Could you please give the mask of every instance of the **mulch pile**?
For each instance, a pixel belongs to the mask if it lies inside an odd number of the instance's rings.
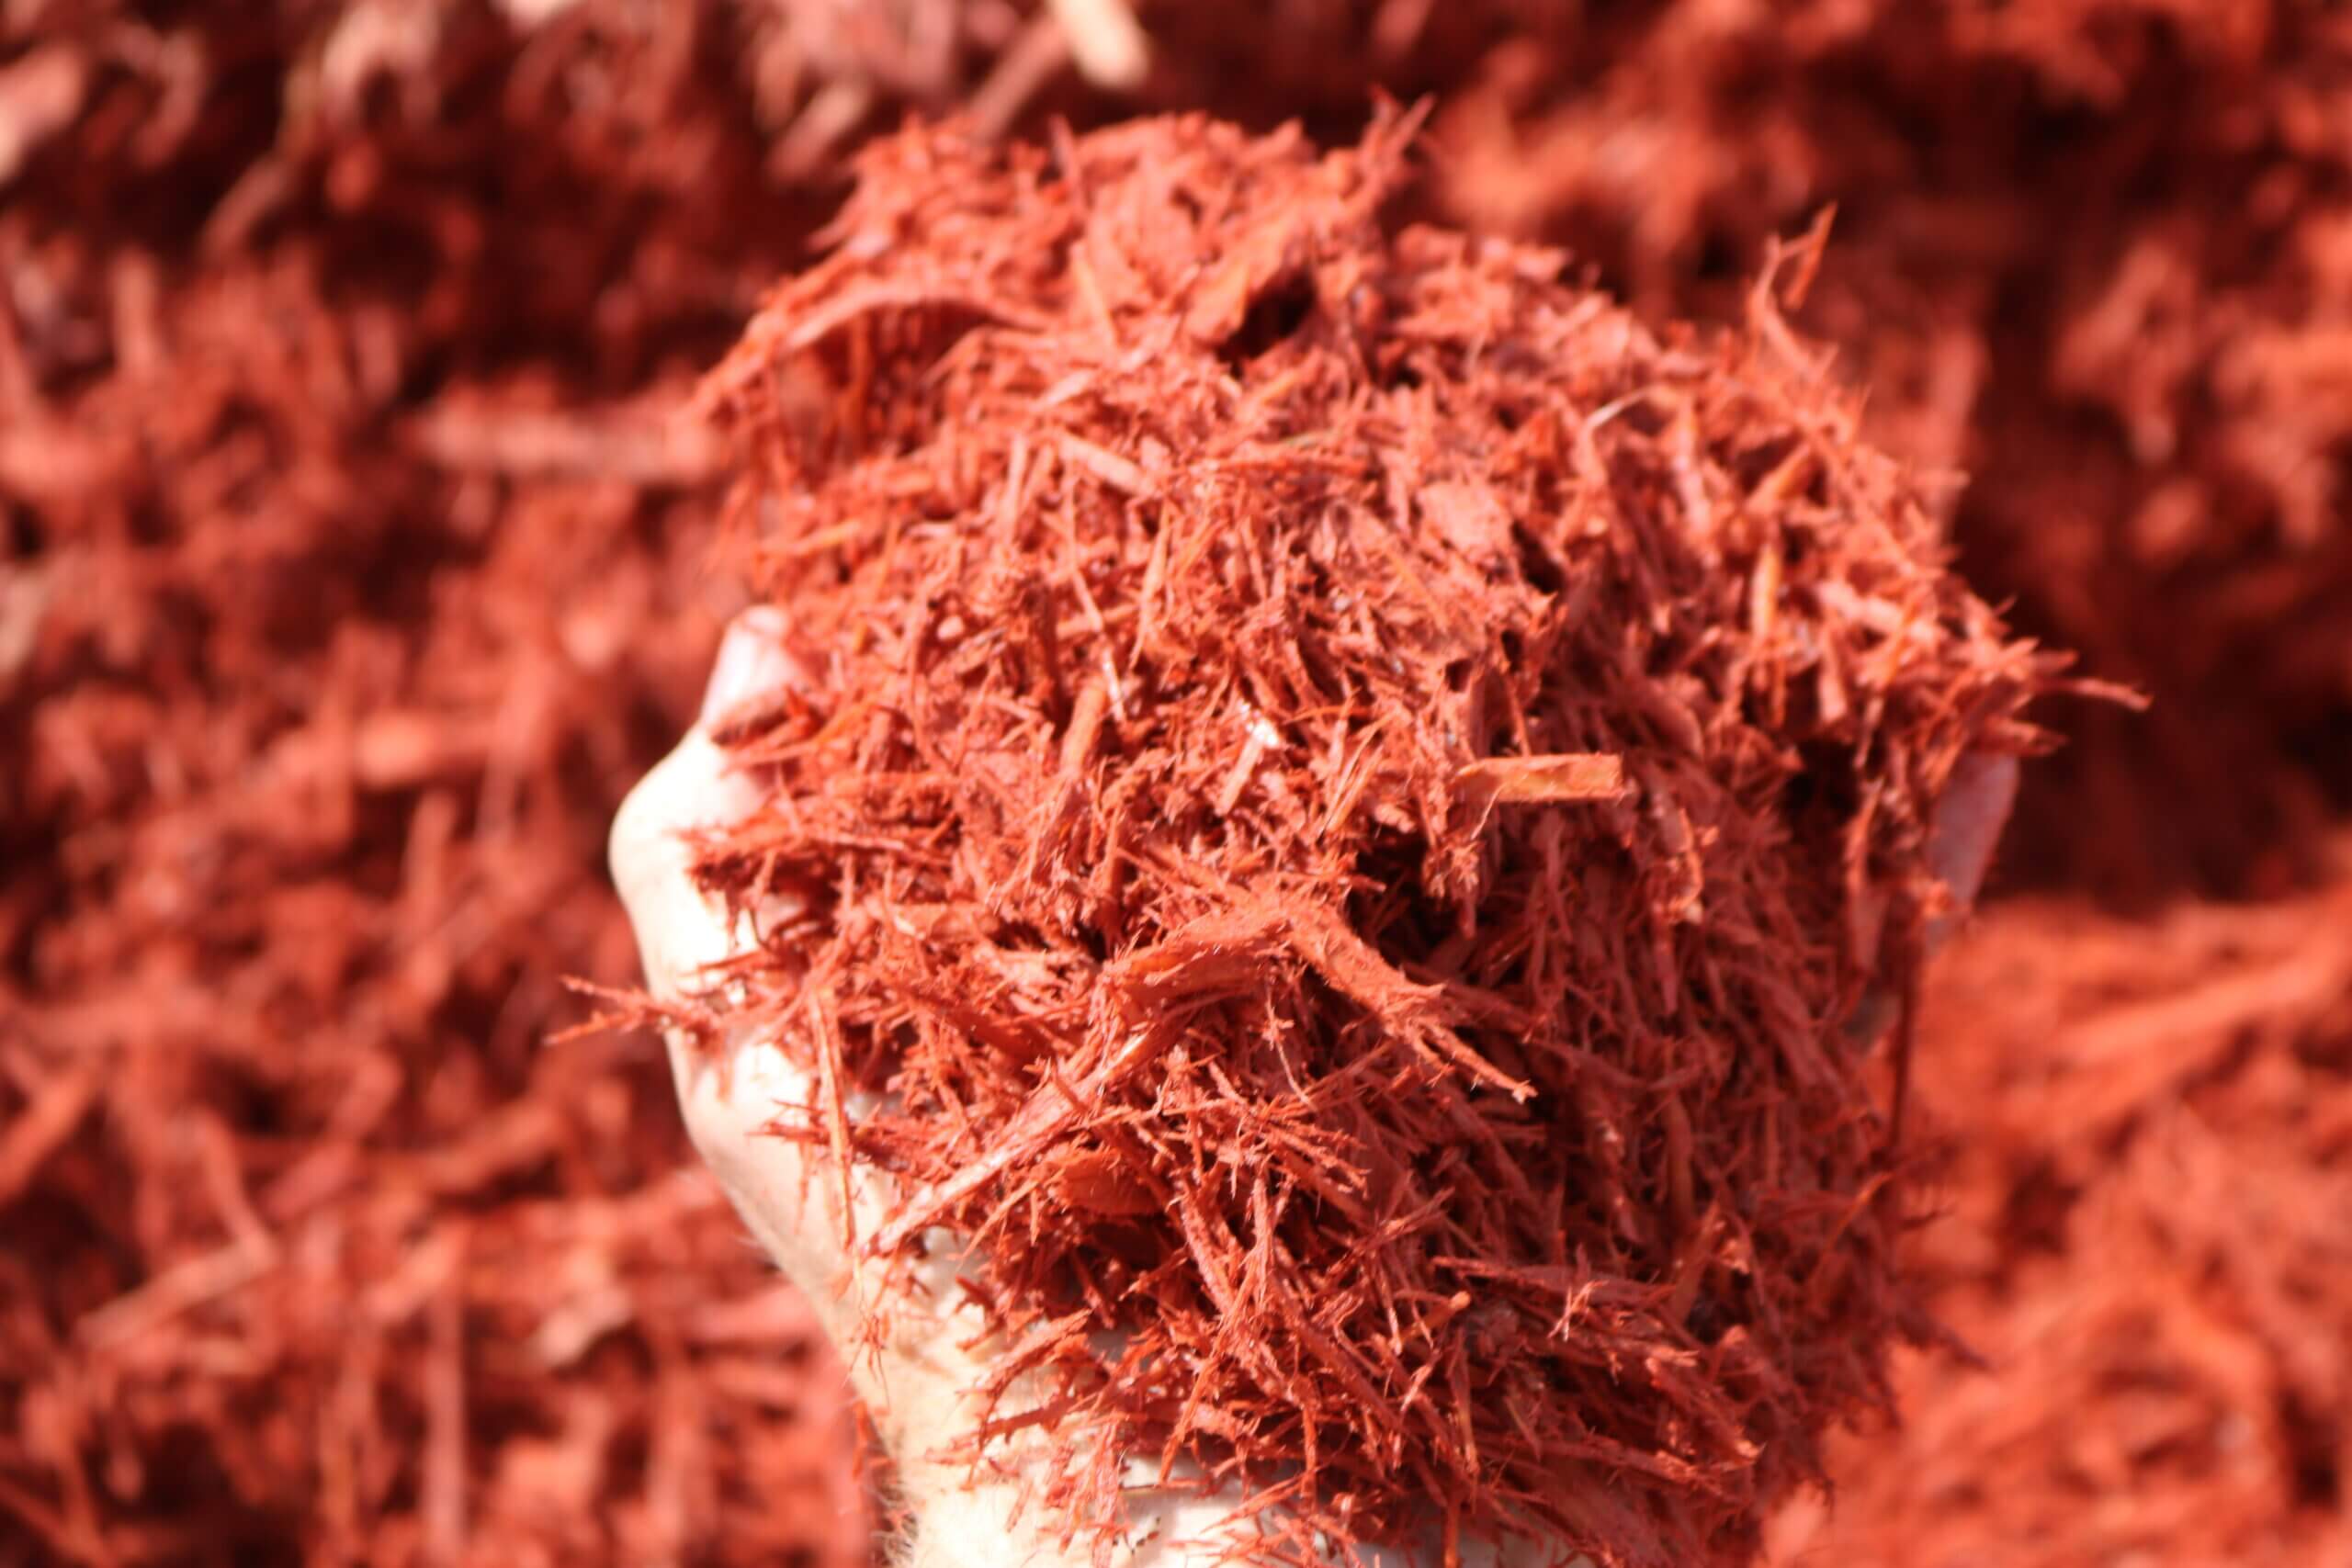
[[[2340,1082],[2343,987],[2262,961],[2336,913],[2327,822],[2345,804],[2352,534],[2344,529],[2347,20],[2311,0],[2018,0],[2007,5],[1284,1],[1239,26],[1208,4],[1137,6],[1158,45],[1134,98],[1103,97],[1119,60],[1030,4],[383,3],[133,9],[95,3],[15,6],[0,33],[0,1561],[858,1561],[865,1548],[836,1383],[690,1157],[650,1048],[591,1042],[544,1054],[566,974],[624,985],[634,957],[598,864],[610,808],[690,715],[713,636],[739,595],[707,571],[718,451],[671,416],[837,197],[842,152],[910,106],[966,105],[988,128],[1196,102],[1262,128],[1295,111],[1329,141],[1358,133],[1365,78],[1436,92],[1430,209],[1567,242],[1649,319],[1736,318],[1769,242],[1840,207],[1803,324],[1843,344],[1878,443],[1973,475],[1948,502],[1973,578],[2097,672],[2152,688],[2151,716],[2064,713],[2071,745],[2031,773],[2010,879],[2153,900],[2194,886],[2276,897],[2121,927],[2037,904],[2017,916],[2015,985],[1928,1014],[1918,1104],[1958,1150],[1950,1232],[1924,1231],[1921,1258],[1955,1281],[1937,1303],[1996,1370],[1925,1358],[1899,1379],[1917,1437],[1836,1452],[1835,1561],[1909,1562],[1917,1540],[1979,1541],[1996,1557],[2111,1528],[2152,1561],[2210,1562],[2235,1524],[2287,1561],[2341,1557],[2343,1388],[2322,1354],[2352,1319],[2342,1288],[2258,1245],[2186,1272],[2157,1181],[2102,1186],[2105,1151],[2177,1154],[2165,1090],[2102,1089],[2142,1111],[2092,1124],[2035,1083],[2038,1020],[2107,1005],[2065,977],[2072,943],[2110,944],[2090,971],[2166,998],[2213,1054],[2190,1079],[2210,1235],[2266,1237],[2312,1214],[2343,1144],[2265,1086]],[[2069,1302],[2142,1333],[2138,1364],[2063,1358]],[[2120,1231],[2078,1202],[2053,1223],[2040,1165],[2120,1193]],[[2174,1057],[2125,1030],[2107,1083]]]
[[[1939,530],[1902,468],[1857,442],[1855,402],[1786,330],[1764,279],[1739,333],[1658,339],[1538,249],[1379,223],[1405,174],[1410,123],[1386,119],[1343,152],[1194,119],[1153,119],[1013,153],[914,131],[867,152],[827,258],[776,292],[705,389],[749,468],[734,506],[811,682],[722,727],[774,796],[705,853],[706,884],[769,918],[746,1002],[824,1088],[794,1111],[797,1134],[898,1176],[906,1195],[869,1249],[885,1257],[940,1224],[978,1249],[989,1316],[1013,1346],[986,1416],[990,1433],[1046,1423],[1062,1450],[1046,1488],[1082,1526],[1116,1529],[1115,1476],[1082,1440],[1184,1460],[1295,1509],[1295,1534],[1264,1549],[1315,1562],[1315,1539],[1405,1540],[1433,1509],[1446,1532],[1546,1531],[1608,1564],[1744,1560],[1759,1510],[1809,1472],[1815,1432],[1875,1393],[1882,1343],[1910,1319],[1893,1279],[1888,1131],[1844,1019],[1870,980],[1905,990],[1939,889],[1925,863],[1929,812],[1962,756],[2039,750],[2021,711],[2051,672],[1942,567]],[[1042,1391],[997,1406],[1014,1374],[1045,1367]]]
[[[625,790],[690,718],[729,596],[708,580],[713,449],[668,418],[797,243],[801,224],[773,195],[726,39],[685,9],[606,7],[520,35],[484,11],[288,7],[275,32],[234,8],[168,34],[113,14],[10,65],[8,104],[53,93],[54,134],[21,152],[0,220],[0,475],[8,558],[0,574],[0,1562],[864,1562],[849,1422],[802,1305],[775,1288],[681,1136],[665,1072],[643,1044],[541,1045],[578,1014],[565,975],[627,983],[636,958],[602,871],[605,828]]]

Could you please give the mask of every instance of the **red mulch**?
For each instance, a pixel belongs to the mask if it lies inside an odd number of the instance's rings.
[[[1931,1352],[1909,1358],[1896,1382],[1905,1422],[1834,1446],[1835,1502],[1795,1505],[1776,1522],[1768,1560],[1776,1563],[2065,1566],[2114,1562],[2333,1564],[2352,1557],[2352,1343],[2346,1305],[2352,1267],[2352,853],[2339,838],[2316,891],[2261,906],[2181,903],[2145,921],[2104,916],[2071,897],[2002,905],[1954,949],[1929,991],[1918,1091],[1952,1147],[1943,1217],[1918,1233],[1915,1251],[1939,1314],[1984,1361],[1983,1371]]]
[[[0,484],[8,558],[0,577],[0,1562],[864,1562],[848,1413],[800,1303],[774,1287],[681,1136],[663,1066],[643,1043],[540,1044],[579,1012],[560,984],[572,972],[624,984],[636,962],[601,868],[611,810],[690,714],[729,593],[707,578],[709,450],[668,417],[802,231],[759,173],[762,149],[712,16],[676,11],[648,33],[615,6],[518,38],[486,13],[313,8],[163,36],[118,15],[66,29],[12,69],[70,77],[80,112],[32,157],[0,213]]]
[[[2099,675],[2145,685],[2163,699],[2147,716],[2085,711],[2068,751],[2029,784],[2012,863],[2033,881],[2144,902],[2180,887],[2256,892],[2312,876],[2329,814],[2352,798],[2352,529],[2345,525],[2352,344],[2352,15],[2310,0],[1806,0],[1768,6],[1668,0],[1594,8],[1588,21],[1499,50],[1441,108],[1434,134],[1453,159],[1436,202],[1452,218],[1569,243],[1652,315],[1723,310],[1769,243],[1835,204],[1838,225],[1806,325],[1838,342],[1875,401],[1877,435],[1917,460],[1965,469],[1953,508],[1972,581]]]
[[[1941,535],[1904,470],[1858,441],[1854,401],[1782,324],[1766,279],[1737,333],[1652,335],[1603,297],[1560,282],[1560,255],[1379,221],[1408,174],[1403,124],[1319,159],[1302,137],[1170,118],[994,154],[956,135],[907,134],[867,152],[827,257],[773,295],[707,389],[748,465],[735,508],[812,686],[738,726],[738,754],[773,774],[774,799],[709,852],[710,885],[799,911],[766,919],[750,1003],[833,1098],[789,1108],[799,1134],[898,1176],[907,1197],[872,1245],[885,1258],[942,1224],[984,1255],[989,1313],[1046,1387],[989,1425],[1051,1424],[1054,1501],[1087,1529],[1120,1525],[1080,1438],[1153,1450],[1294,1502],[1297,1534],[1263,1549],[1313,1562],[1311,1537],[1396,1541],[1419,1529],[1545,1531],[1609,1565],[1744,1560],[1759,1510],[1809,1472],[1815,1433],[1875,1393],[1882,1343],[1912,1324],[1891,1271],[1900,1211],[1866,1053],[1841,1022],[1872,976],[1901,992],[1936,884],[1925,865],[1928,813],[1962,755],[2040,750],[2020,712],[2047,672],[1943,567]],[[845,1084],[890,1097],[845,1117]]]
[[[965,101],[994,123],[1101,114],[1033,5],[786,3],[495,7],[485,0],[131,8],[89,2],[14,7],[0,27],[0,1561],[858,1559],[836,1387],[693,1167],[650,1049],[536,1043],[580,1011],[559,998],[565,974],[625,983],[634,960],[597,863],[609,809],[688,715],[729,591],[705,575],[708,454],[666,416],[801,248],[849,147],[911,105]],[[1165,47],[1138,98],[1353,136],[1367,75],[1439,101],[1437,208],[1569,242],[1648,316],[1730,315],[1766,244],[1838,202],[1838,231],[1804,321],[1845,345],[1881,442],[1974,474],[1951,502],[1971,571],[2025,623],[2158,697],[2150,717],[2068,713],[2069,749],[2035,768],[2008,879],[2150,903],[2198,887],[2273,897],[2130,928],[2037,912],[2006,1009],[2064,994],[2075,940],[2147,949],[2129,985],[2193,994],[2199,976],[2247,975],[2233,1043],[2331,1039],[2310,1004],[2232,956],[2331,910],[2328,821],[2347,799],[2352,540],[2344,526],[2350,23],[2317,0],[1792,0],[1786,4],[1283,0],[1238,26],[1222,7],[1168,0],[1142,9]],[[1917,1535],[2011,1561],[2065,1520],[2183,1565],[2233,1555],[2231,1518],[2309,1562],[2341,1558],[2342,1438],[2268,1368],[2323,1390],[2352,1301],[2325,1279],[2233,1293],[2245,1326],[2147,1333],[2142,1366],[2064,1357],[2033,1304],[2113,1291],[2116,1258],[2190,1272],[2193,1237],[2080,1204],[2041,1224],[2037,1184],[1980,1163],[1952,1177],[1953,1204],[2004,1295],[1941,1299],[2004,1372],[1921,1360],[1902,1385],[1950,1450],[1853,1446],[1829,1560],[1905,1561]],[[2199,1218],[2249,1234],[2346,1156],[2255,1092],[2205,1093]],[[2017,1074],[1926,1075],[1952,1139],[2089,1168],[2111,1147]],[[1930,1020],[1922,1061],[1973,1062],[1985,1036]],[[2099,1435],[2143,1420],[2153,1446],[2091,1454]],[[2223,1413],[2205,1441],[2173,1437],[2185,1410]],[[2259,1247],[2227,1279],[2291,1266]]]

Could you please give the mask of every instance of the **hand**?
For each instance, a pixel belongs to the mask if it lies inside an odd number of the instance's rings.
[[[756,1239],[808,1300],[842,1353],[899,1477],[910,1544],[895,1557],[913,1568],[1059,1568],[1091,1561],[1090,1541],[1063,1539],[1040,1506],[1021,1506],[1023,1473],[1039,1456],[1014,1444],[993,1446],[981,1466],[942,1450],[980,1419],[970,1396],[986,1380],[991,1346],[981,1313],[955,1284],[961,1261],[946,1247],[888,1279],[842,1247],[844,1192],[860,1235],[880,1230],[892,1206],[888,1179],[862,1167],[843,1175],[792,1140],[767,1134],[779,1111],[812,1102],[810,1076],[767,1040],[729,1028],[722,1004],[715,1043],[682,1027],[669,1031],[669,1056],[688,1132]],[[610,835],[610,866],[635,930],[650,994],[668,1003],[711,996],[713,968],[752,943],[750,911],[735,924],[694,883],[692,835],[738,821],[760,802],[760,786],[733,769],[709,733],[713,722],[741,705],[808,678],[783,648],[778,613],[758,608],[738,619],[722,644],[696,725],[626,800]],[[1929,924],[1927,941],[1939,942],[1975,896],[2014,795],[2018,768],[2009,759],[1964,759],[1938,813],[1929,862],[1951,893],[1953,908]],[[1159,1483],[1156,1462],[1129,1464],[1128,1533],[1122,1556],[1136,1568],[1166,1568],[1215,1559],[1236,1497]],[[1464,1543],[1464,1561],[1489,1568],[1551,1563],[1558,1555],[1537,1545]],[[1434,1525],[1426,1551],[1365,1554],[1388,1568],[1441,1558]]]
[[[1091,1562],[1090,1541],[1060,1540],[1042,1506],[1020,1507],[1023,1451],[992,1447],[982,1468],[938,1451],[979,1419],[967,1399],[986,1381],[989,1346],[983,1316],[954,1283],[960,1260],[942,1248],[887,1284],[842,1247],[841,1173],[767,1129],[781,1109],[810,1103],[810,1076],[765,1039],[738,1032],[711,1044],[673,1028],[667,1048],[688,1133],[756,1239],[811,1303],[842,1357],[896,1472],[910,1543],[892,1558],[910,1568],[1048,1568]],[[672,1003],[708,995],[707,969],[750,943],[750,916],[735,928],[693,882],[691,833],[722,827],[750,812],[761,795],[709,738],[710,724],[741,703],[807,677],[781,648],[776,613],[760,608],[739,618],[724,638],[695,728],[633,791],[615,819],[609,863],[638,939],[650,992]],[[1136,1568],[1170,1568],[1196,1554],[1209,1558],[1236,1498],[1157,1485],[1157,1463],[1132,1467],[1126,1561]],[[890,1208],[887,1179],[860,1168],[845,1182],[860,1234],[878,1232]]]

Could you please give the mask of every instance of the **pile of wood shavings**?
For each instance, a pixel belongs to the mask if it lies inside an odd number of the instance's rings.
[[[758,1007],[832,1089],[779,1128],[895,1174],[904,1199],[867,1251],[891,1257],[942,1224],[978,1246],[988,1308],[1012,1346],[991,1395],[1042,1370],[1053,1396],[992,1409],[990,1434],[1044,1427],[1058,1455],[1046,1499],[1076,1526],[1115,1525],[1109,1450],[1191,1457],[1297,1520],[1254,1554],[1443,1530],[1547,1534],[1611,1564],[1736,1559],[1752,1546],[1758,1507],[1812,1472],[1820,1427],[1880,1394],[1883,1345],[1916,1321],[1894,1280],[1891,1134],[1838,1023],[1869,979],[1905,982],[1911,925],[1935,900],[1920,852],[1929,807],[1962,752],[2033,750],[2020,709],[2050,671],[1941,567],[1935,527],[1898,467],[1855,442],[1852,409],[1780,323],[1767,279],[1739,335],[1657,338],[1604,299],[1562,285],[1558,255],[1378,221],[1407,172],[1409,129],[1392,120],[1339,154],[1187,118],[1008,152],[915,132],[869,152],[830,258],[776,293],[705,391],[740,443],[761,589],[786,610],[817,685],[732,717],[725,738],[774,779],[769,806],[707,852],[707,883],[745,903],[791,908],[743,965]]]
[[[605,834],[619,798],[691,720],[718,626],[741,596],[704,571],[718,503],[708,441],[681,440],[667,419],[799,240],[798,220],[769,190],[713,9],[582,1],[548,27],[518,31],[477,5],[411,33],[419,7],[185,7],[168,23],[108,6],[44,7],[0,97],[17,164],[0,175],[0,1563],[757,1563],[861,1568],[865,1509],[842,1382],[807,1309],[742,1244],[731,1208],[692,1156],[658,1048],[611,1040],[541,1048],[582,1014],[565,976],[625,983],[638,957],[604,871]]]

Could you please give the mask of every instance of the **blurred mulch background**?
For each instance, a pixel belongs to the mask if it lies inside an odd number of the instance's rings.
[[[1374,86],[1436,98],[1424,213],[1559,242],[1651,317],[1723,318],[1770,239],[1838,208],[1830,255],[1805,317],[1871,392],[1879,439],[1943,470],[1962,560],[2025,624],[2158,699],[2152,713],[2052,712],[2075,741],[2031,783],[1996,898],[1934,987],[1919,1072],[1952,1159],[1917,1247],[1948,1321],[1976,1352],[1905,1362],[1906,1427],[1848,1443],[1837,1499],[1793,1502],[1772,1532],[1783,1562],[2344,1562],[2352,1544],[2352,12],[2309,0],[1141,0],[1147,67],[1106,0],[363,0],[158,6],[0,2],[0,1562],[865,1563],[868,1509],[841,1382],[692,1158],[648,1042],[545,1040],[584,1014],[562,977],[627,983],[635,957],[600,864],[611,809],[686,721],[733,590],[707,570],[716,454],[673,410],[838,198],[842,152],[906,111],[959,109],[1003,131],[1182,105],[1350,135]]]

